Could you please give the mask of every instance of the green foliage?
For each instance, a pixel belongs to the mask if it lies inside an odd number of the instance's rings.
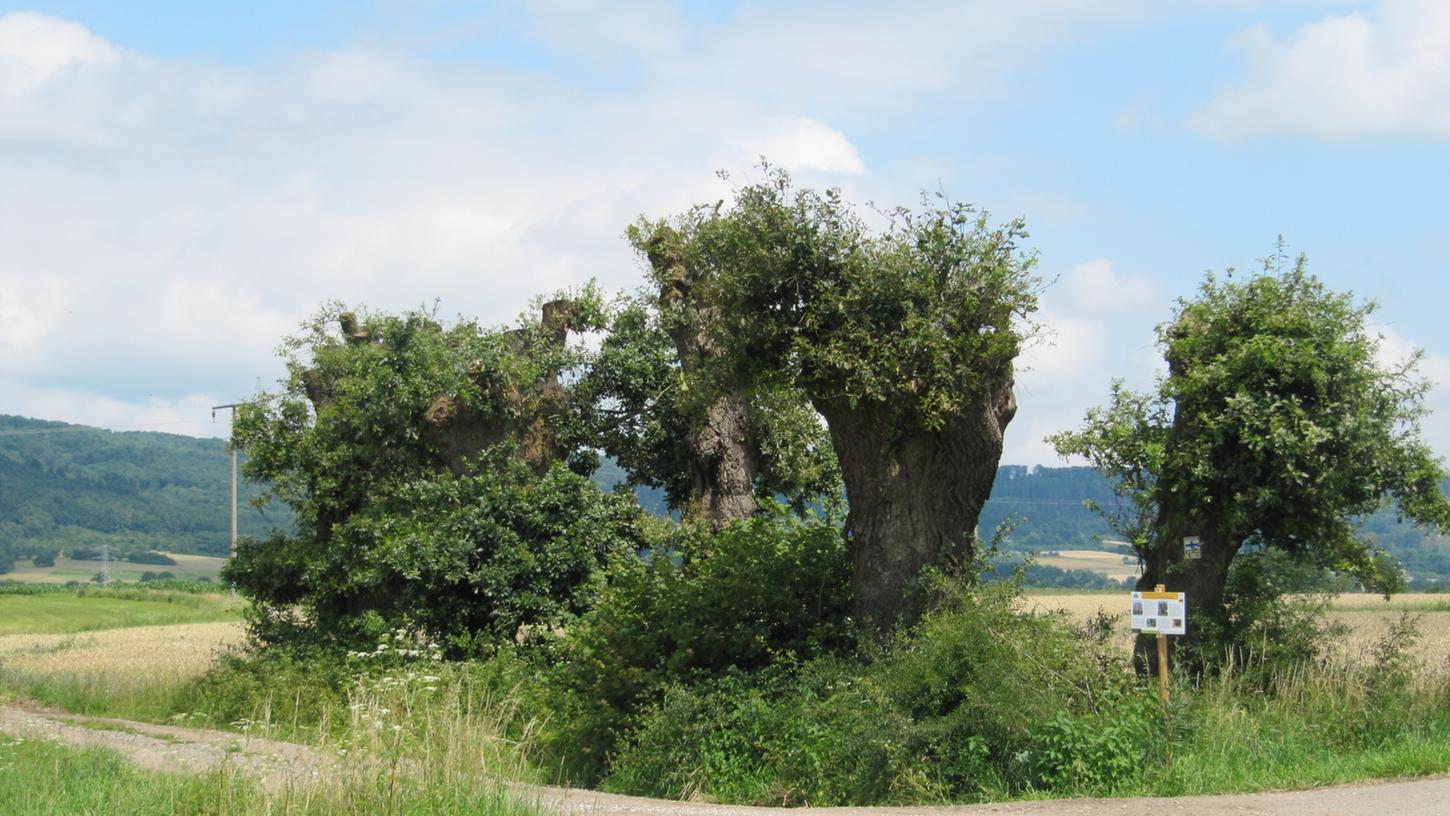
[[[963,203],[924,201],[920,211],[899,208],[887,213],[887,228],[874,233],[837,191],[796,190],[786,172],[766,167],[764,180],[737,188],[731,209],[700,205],[671,222],[642,221],[630,229],[630,239],[638,248],[662,239],[688,264],[705,271],[703,298],[719,306],[723,318],[713,330],[741,381],[786,381],[816,399],[893,405],[909,423],[926,428],[939,428],[947,417],[964,412],[992,383],[1011,378],[1012,362],[1030,325],[1022,320],[1036,308],[1034,258],[1016,247],[1027,232],[1019,219],[993,229],[987,214]]]
[[[257,603],[250,617],[255,634],[266,642],[281,643],[300,635],[302,612],[312,635],[347,643],[369,642],[400,625],[444,644],[451,654],[468,654],[516,636],[524,626],[558,627],[589,606],[599,570],[612,558],[633,553],[639,538],[640,512],[628,495],[601,493],[593,483],[557,464],[541,477],[502,450],[487,454],[472,475],[459,476],[443,473],[394,485],[370,497],[366,508],[334,527],[324,545],[279,535],[267,541],[244,540],[223,575]]]
[[[1158,703],[1147,694],[1118,692],[1099,702],[1097,709],[1085,714],[1059,710],[1032,730],[1028,746],[1022,754],[1022,764],[1029,767],[1031,787],[1056,791],[1109,792],[1139,776],[1154,742]]]
[[[1303,257],[1290,269],[1276,262],[1242,284],[1208,278],[1194,301],[1181,301],[1175,319],[1160,331],[1160,342],[1174,372],[1163,380],[1160,396],[1175,403],[1182,424],[1168,431],[1157,479],[1173,492],[1176,506],[1211,506],[1220,523],[1240,537],[1250,537],[1374,583],[1377,575],[1369,550],[1354,536],[1350,518],[1375,511],[1386,496],[1395,497],[1410,517],[1435,526],[1450,524],[1450,508],[1438,489],[1446,473],[1417,434],[1426,384],[1414,374],[1418,356],[1389,368],[1375,361],[1379,343],[1365,325],[1374,305],[1356,304],[1350,295],[1331,292],[1306,271]]]
[[[973,800],[1037,789],[1084,793],[1105,791],[1140,773],[1153,741],[1157,699],[1128,681],[1123,664],[1099,638],[1068,625],[1062,618],[1024,614],[1015,609],[1019,591],[1010,584],[995,584],[974,592],[948,587],[944,604],[874,659],[824,657],[801,665],[786,661],[754,673],[732,671],[691,682],[679,680],[644,710],[638,725],[612,759],[606,786],[614,790],[677,797],[696,795],[753,804],[854,805]]]
[[[1230,649],[1239,663],[1253,666],[1255,673],[1265,677],[1324,658],[1333,641],[1347,634],[1347,626],[1326,616],[1334,595],[1353,589],[1352,580],[1273,548],[1255,548],[1234,558],[1226,582],[1224,616],[1200,618],[1195,625],[1205,628],[1204,637],[1192,647],[1197,650],[1192,662],[1199,665],[1221,664]]]
[[[714,534],[692,524],[659,532],[648,558],[616,561],[595,607],[571,626],[567,635],[553,646],[551,685],[556,689],[559,713],[552,742],[567,773],[578,779],[593,779],[620,734],[631,728],[641,706],[672,682],[716,676],[726,671],[754,671],[779,660],[805,659],[854,645],[848,563],[839,529],[822,521],[792,517],[778,507],[770,514],[733,524]]]
[[[425,311],[395,316],[348,312],[334,304],[283,346],[290,374],[281,393],[262,395],[238,408],[234,440],[250,453],[244,472],[297,511],[297,532],[243,541],[224,576],[256,602],[248,617],[255,635],[268,644],[306,637],[357,645],[401,626],[443,643],[450,654],[470,654],[515,637],[526,627],[558,627],[587,605],[598,571],[612,557],[638,549],[638,510],[626,495],[604,495],[589,480],[553,462],[555,441],[577,431],[576,419],[554,397],[558,372],[571,370],[581,358],[581,349],[557,342],[556,327],[527,322],[517,331],[487,330],[465,321],[446,328]],[[588,326],[600,307],[588,288],[570,301],[570,326]]]
[[[806,402],[827,421],[850,508],[847,522],[856,570],[857,615],[880,633],[913,613],[907,590],[923,567],[954,569],[971,559],[978,513],[990,490],[1004,428],[1015,412],[1013,361],[1035,328],[1028,318],[1036,308],[1035,258],[1017,246],[1027,233],[1020,219],[994,228],[987,214],[965,204],[924,199],[921,209],[893,209],[881,230],[872,230],[837,190],[796,189],[787,173],[765,165],[763,180],[736,188],[732,204],[700,205],[673,219],[638,221],[627,233],[632,244],[648,257],[666,301],[660,320],[666,331],[698,335],[700,375],[689,386],[708,395],[698,401],[776,388],[804,430],[812,427]],[[802,449],[801,440],[788,439],[779,450]],[[913,512],[895,512],[910,501]]]
[[[1264,271],[1241,280],[1208,276],[1194,299],[1180,299],[1173,320],[1159,327],[1158,341],[1169,367],[1152,394],[1134,394],[1115,383],[1108,408],[1091,410],[1082,429],[1050,437],[1060,454],[1083,456],[1110,478],[1128,510],[1108,519],[1133,542],[1159,580],[1197,592],[1202,620],[1189,635],[1214,637],[1219,648],[1240,639],[1253,624],[1246,601],[1224,594],[1230,566],[1241,549],[1273,549],[1388,593],[1403,584],[1399,569],[1376,546],[1357,535],[1357,522],[1393,499],[1405,516],[1442,531],[1450,527],[1450,504],[1440,490],[1447,473],[1418,434],[1427,384],[1414,373],[1418,355],[1389,367],[1378,362],[1379,342],[1366,325],[1374,305],[1357,303],[1350,295],[1332,292],[1308,272],[1303,257],[1290,266],[1281,255],[1266,260]],[[1204,558],[1185,562],[1181,538],[1188,535],[1202,536]]]
[[[572,393],[576,411],[584,418],[593,442],[625,470],[630,485],[662,489],[669,509],[683,512],[693,497],[686,441],[706,408],[724,387],[719,380],[723,372],[708,367],[684,366],[670,331],[676,322],[691,319],[678,304],[661,307],[658,299],[641,294],[620,298],[611,310],[606,334]],[[840,474],[828,434],[804,397],[798,391],[778,384],[758,384],[744,389],[749,405],[750,426],[745,432],[760,469],[754,489],[761,500],[781,496],[800,513],[811,503],[832,502],[840,491]]]

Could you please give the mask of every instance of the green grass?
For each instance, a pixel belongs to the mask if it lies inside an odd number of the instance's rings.
[[[254,814],[335,816],[378,813],[415,814],[468,813],[486,816],[535,816],[540,810],[506,792],[498,783],[438,785],[422,781],[363,779],[359,777],[304,783],[278,790],[266,790],[254,780],[228,768],[197,775],[170,774],[139,770],[115,752],[98,749],[78,749],[44,742],[18,741],[0,736],[0,812],[12,816],[37,816],[53,814],[91,814],[113,816],[176,814],[247,816]]]
[[[218,557],[169,553],[177,565],[145,565],[113,560],[108,564],[112,581],[138,582],[144,572],[171,572],[175,577],[185,579],[205,578],[215,580],[227,559]],[[31,560],[19,560],[12,571],[3,575],[0,579],[28,583],[64,583],[69,581],[88,582],[102,570],[102,562],[98,560],[79,561],[64,557],[56,559],[54,567],[36,567]]]
[[[233,604],[223,595],[202,595],[186,593],[155,592],[135,589],[89,590],[53,594],[0,596],[0,635],[70,633],[139,626],[205,622],[234,619],[238,614]]]

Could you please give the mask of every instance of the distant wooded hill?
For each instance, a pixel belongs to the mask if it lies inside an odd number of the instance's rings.
[[[14,558],[110,544],[117,556],[154,549],[211,555],[226,555],[229,548],[230,454],[225,441],[154,432],[116,432],[63,423],[0,415],[0,572]],[[273,527],[291,528],[293,517],[285,507],[260,512],[246,503],[256,491],[242,484],[239,526],[242,535],[264,535]]]
[[[224,441],[153,432],[114,432],[60,423],[0,415],[0,571],[13,558],[109,543],[121,553],[156,549],[223,556],[228,550],[229,453]],[[1109,506],[1114,499],[1106,481],[1092,469],[1076,467],[1029,467],[1010,465],[1000,467],[993,494],[979,522],[985,540],[1008,515],[1020,520],[1005,546],[1022,552],[1096,548],[1113,534],[1098,516],[1082,507],[1087,498]],[[1412,576],[1450,578],[1450,538],[1428,536],[1384,510],[1367,520],[1363,530],[1400,559]],[[264,513],[246,504],[255,489],[242,485],[241,534],[264,535],[273,527],[290,529],[294,519],[286,508],[271,507]],[[626,478],[614,463],[606,461],[595,478],[608,486]],[[642,505],[654,512],[664,512],[660,491],[638,490]]]

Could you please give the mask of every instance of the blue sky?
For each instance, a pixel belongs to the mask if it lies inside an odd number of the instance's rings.
[[[1117,376],[1144,387],[1157,369],[1152,330],[1209,270],[1252,267],[1282,233],[1328,284],[1376,300],[1386,359],[1423,348],[1425,375],[1450,383],[1450,218],[1450,4],[1429,0],[1358,2],[1023,0],[929,4],[751,3],[87,3],[0,4],[0,411],[102,425],[222,435],[205,407],[249,395],[279,377],[275,345],[328,298],[395,311],[439,301],[441,312],[507,322],[531,296],[595,277],[612,289],[637,286],[642,274],[620,234],[639,213],[661,215],[725,195],[715,169],[747,177],[761,153],[813,186],[841,186],[856,202],[911,203],[925,187],[1028,221],[1048,288],[1040,316],[1056,337],[1027,351],[1005,463],[1056,464],[1041,436],[1075,424]],[[1441,454],[1450,453],[1450,389],[1435,388],[1427,436]]]

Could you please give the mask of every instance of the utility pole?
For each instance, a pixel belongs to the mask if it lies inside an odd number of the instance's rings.
[[[109,543],[102,543],[102,560],[101,583],[103,585],[109,584],[110,580],[109,553]]]
[[[231,478],[230,495],[231,499],[230,518],[230,556],[235,557],[238,534],[238,456],[237,449],[229,437],[229,446],[231,450]],[[215,421],[217,411],[223,409],[230,409],[232,418],[235,418],[235,409],[239,403],[212,406],[212,417]]]

